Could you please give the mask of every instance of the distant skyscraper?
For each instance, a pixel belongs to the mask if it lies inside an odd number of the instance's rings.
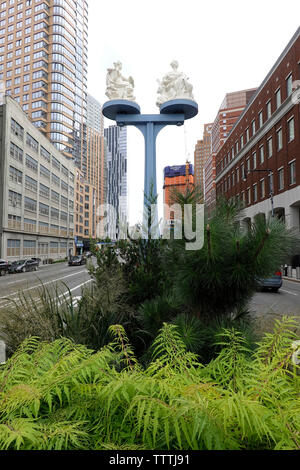
[[[211,134],[212,144],[212,154],[216,154],[226,140],[231,130],[247,104],[250,100],[256,90],[256,88],[253,89],[245,90],[234,92],[228,93],[226,94],[220,107],[211,129],[212,135]]]
[[[204,127],[203,139],[198,141],[195,147],[194,156],[195,178],[195,184],[200,187],[204,194],[204,167],[209,158],[211,154],[211,134],[212,124],[205,124]]]
[[[181,165],[169,166],[164,168],[164,187],[163,185],[164,193],[164,225],[165,223],[164,231],[171,229],[174,223],[174,212],[170,212],[170,207],[172,207],[174,203],[172,199],[172,191],[175,189],[181,193],[185,193],[186,189],[194,186],[194,166],[187,161],[185,165]],[[176,213],[175,216],[176,219]]]
[[[102,137],[104,133],[104,121],[102,111],[102,107],[100,103],[93,97],[89,94],[87,96],[87,126],[92,129],[93,129],[98,132]]]
[[[116,216],[116,231],[112,230],[111,225],[107,235],[112,239],[118,239],[124,229],[127,225],[127,140],[127,127],[110,126],[104,130],[104,136],[106,140],[107,149],[106,156],[106,185],[107,193],[106,202],[114,208]]]
[[[76,165],[80,168],[82,156],[86,151],[86,117],[88,12],[88,0],[54,0],[34,1],[27,1],[10,1],[2,2],[0,6],[0,42],[2,50],[0,54],[0,80],[4,80],[6,92],[16,100],[27,114],[29,118],[64,155],[75,160]]]

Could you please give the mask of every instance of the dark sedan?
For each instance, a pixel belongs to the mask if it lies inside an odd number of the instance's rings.
[[[268,278],[264,279],[260,279],[258,280],[258,284],[259,288],[263,290],[265,289],[269,289],[273,291],[273,292],[277,292],[282,286],[282,275],[281,271],[277,271],[276,273]]]
[[[10,264],[6,261],[2,259],[0,259],[0,275],[2,276],[6,274],[7,272],[8,274],[9,265]]]
[[[78,266],[84,264],[86,264],[86,258],[82,255],[77,255],[79,256],[74,256],[69,259],[68,265],[71,266]]]
[[[30,259],[31,260],[21,260],[12,262],[9,268],[9,273],[23,273],[33,271],[37,271],[38,267],[38,262],[34,260]]]

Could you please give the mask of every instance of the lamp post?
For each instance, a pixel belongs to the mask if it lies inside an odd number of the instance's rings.
[[[195,101],[188,99],[176,99],[163,103],[160,107],[160,114],[141,114],[139,106],[134,102],[126,100],[111,100],[103,104],[102,112],[105,117],[115,121],[118,126],[134,126],[142,132],[145,142],[145,163],[144,186],[144,226],[148,232],[147,234],[149,238],[150,233],[147,216],[145,209],[147,205],[147,198],[150,194],[150,188],[152,188],[152,196],[157,197],[156,157],[156,139],[160,131],[166,126],[171,125],[182,126],[186,120],[195,117],[198,113],[198,106]],[[158,211],[156,206],[152,218],[152,223],[151,238],[159,238],[158,221]]]
[[[269,179],[270,185],[270,193],[271,209],[271,213],[272,219],[274,216],[274,202],[273,200],[274,196],[273,185],[273,181],[271,177],[273,175],[273,171],[270,169],[254,169],[252,170],[247,170],[247,172],[246,174],[245,169],[242,178],[243,181],[247,181],[247,173],[253,172],[268,172]]]

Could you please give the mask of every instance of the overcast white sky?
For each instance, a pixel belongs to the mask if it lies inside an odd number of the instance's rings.
[[[194,88],[193,93],[199,107],[199,115],[186,123],[184,127],[169,126],[162,130],[157,139],[157,182],[161,217],[163,198],[163,167],[170,165],[184,164],[187,157],[194,164],[194,148],[197,140],[202,138],[204,123],[212,122],[226,93],[259,86],[299,26],[300,12],[300,0],[211,0],[207,1],[199,0],[89,0],[89,47],[88,92],[103,104],[108,99],[105,95],[106,70],[118,59],[123,63],[123,76],[133,76],[135,83],[135,95],[142,113],[159,113],[156,106],[157,90],[157,80],[170,70],[170,62],[175,58],[179,63],[179,69],[187,75]],[[144,141],[141,133],[134,127],[128,126],[128,189],[129,220],[131,225],[142,220],[143,188],[144,184]],[[112,125],[113,121],[105,120],[105,127]]]

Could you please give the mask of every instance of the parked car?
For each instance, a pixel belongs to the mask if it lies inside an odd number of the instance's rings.
[[[86,258],[82,255],[76,255],[78,256],[73,256],[69,259],[68,264],[70,266],[78,266],[84,264],[86,264]]]
[[[264,279],[258,279],[258,285],[260,289],[269,289],[273,291],[274,292],[276,292],[281,288],[282,284],[282,275],[281,271],[278,270],[276,273],[268,278]]]
[[[9,268],[9,273],[22,273],[32,271],[37,271],[38,267],[38,262],[34,260],[30,259],[28,260],[20,260],[12,262]]]
[[[39,258],[34,257],[30,259],[33,260],[37,262],[39,267],[39,263],[40,264],[42,260]]]
[[[9,267],[9,263],[6,261],[2,259],[0,259],[0,275],[3,276],[8,273]]]
[[[90,251],[88,251],[83,254],[87,257],[85,258],[91,258],[92,256],[92,252]]]

